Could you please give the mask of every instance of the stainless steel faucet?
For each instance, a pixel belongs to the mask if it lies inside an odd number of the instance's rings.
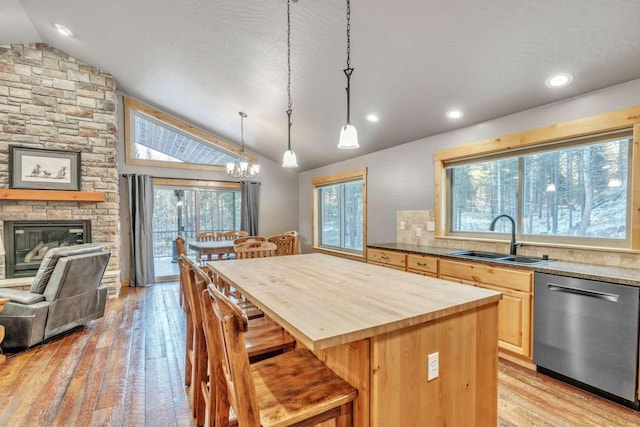
[[[506,214],[501,214],[494,218],[490,224],[489,229],[490,231],[494,231],[495,225],[498,219],[504,217],[510,220],[512,226],[511,233],[510,251],[510,255],[516,255],[516,248],[523,245],[519,243],[516,243],[515,236],[516,227],[515,220],[510,216]]]

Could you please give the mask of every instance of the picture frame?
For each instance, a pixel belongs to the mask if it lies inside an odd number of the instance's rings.
[[[10,145],[9,150],[9,189],[59,190],[79,191],[81,187],[81,153],[77,151],[69,151],[34,148]]]

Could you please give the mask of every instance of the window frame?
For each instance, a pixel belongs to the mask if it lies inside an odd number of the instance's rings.
[[[124,128],[125,164],[166,168],[194,169],[221,172],[226,172],[226,165],[219,166],[194,163],[136,159],[135,154],[134,121],[136,112],[160,123],[168,128],[172,128],[179,132],[211,145],[216,149],[230,153],[239,158],[241,154],[241,147],[226,140],[203,130],[132,98],[124,96]],[[255,153],[245,149],[244,156],[253,163],[257,163],[257,157]]]
[[[315,178],[311,180],[312,188],[313,205],[312,212],[312,251],[362,261],[366,261],[367,249],[367,168],[364,168]],[[362,238],[363,244],[362,251],[340,250],[319,245],[319,223],[320,217],[318,214],[320,207],[320,202],[318,197],[319,189],[325,187],[355,181],[362,181],[362,204],[363,222],[362,226],[363,234]]]
[[[526,235],[525,243],[541,246],[593,248],[598,250],[635,251],[640,250],[640,106],[626,109],[521,132],[441,150],[434,153],[435,193],[435,220],[436,224],[435,237],[445,239],[497,241],[482,233],[472,237],[449,232],[448,192],[450,187],[447,175],[447,166],[453,164],[461,164],[473,159],[497,157],[510,157],[522,154],[513,151],[547,151],[550,145],[562,146],[578,139],[587,140],[592,137],[609,133],[628,131],[632,133],[628,185],[629,231],[628,238],[622,246],[601,245],[588,238],[574,238],[578,241],[559,242],[554,239],[535,241],[536,235]]]

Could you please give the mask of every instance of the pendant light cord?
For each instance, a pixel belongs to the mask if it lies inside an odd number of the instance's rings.
[[[292,127],[291,118],[292,109],[291,86],[291,56],[290,35],[291,31],[290,16],[290,4],[291,0],[287,0],[287,53],[288,75],[287,89],[288,99],[288,107],[287,111],[288,121],[288,150],[291,151],[291,125]]]
[[[347,124],[351,125],[350,120],[350,81],[351,75],[354,70],[351,66],[350,53],[350,32],[351,28],[350,23],[350,14],[351,16],[350,7],[350,0],[346,0],[347,4],[347,10],[346,14],[347,20],[347,68],[343,70],[347,78],[347,89],[346,87],[347,95]]]

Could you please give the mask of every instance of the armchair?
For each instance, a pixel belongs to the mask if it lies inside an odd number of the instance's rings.
[[[13,348],[30,347],[56,335],[67,331],[104,315],[107,293],[107,288],[101,282],[111,255],[101,244],[82,244],[78,245],[50,249],[45,256],[29,291],[6,289],[0,289],[0,298],[8,298],[12,301],[4,305],[4,309],[0,314],[0,324],[5,325],[6,335],[2,347]]]

